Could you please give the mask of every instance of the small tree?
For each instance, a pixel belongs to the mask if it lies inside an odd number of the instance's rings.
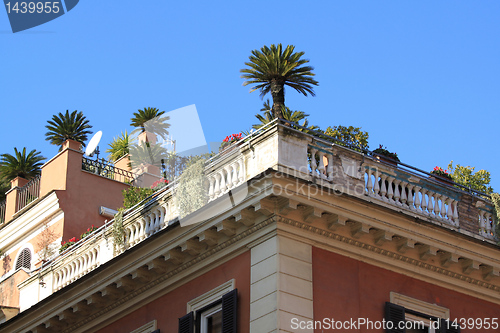
[[[474,173],[475,167],[467,166],[462,166],[458,164],[455,166],[453,166],[453,161],[451,161],[448,166],[448,170],[453,179],[453,181],[464,186],[484,193],[489,194],[493,193],[493,189],[490,185],[490,173],[482,169]]]
[[[121,135],[116,138],[114,138],[113,142],[109,144],[109,149],[106,150],[106,153],[109,153],[109,159],[114,162],[115,162],[121,158],[129,153],[130,139],[129,135],[127,131],[126,130],[124,134],[122,131]]]
[[[40,260],[47,261],[56,251],[58,244],[53,243],[57,238],[58,236],[56,232],[50,229],[47,220],[43,225],[43,229],[38,238],[37,243],[36,241],[37,250],[39,254]]]
[[[330,136],[347,144],[358,147],[362,149],[368,149],[368,139],[369,135],[367,131],[362,131],[360,127],[356,127],[350,126],[348,127],[339,125],[339,126],[328,127],[324,133]]]

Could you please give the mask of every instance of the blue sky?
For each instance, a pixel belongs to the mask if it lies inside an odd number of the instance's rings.
[[[449,161],[491,171],[493,189],[500,190],[500,170],[496,148],[500,106],[500,1],[326,1],[311,3],[300,1],[190,1],[100,1],[82,0],[73,10],[53,21],[26,31],[12,34],[5,10],[0,10],[0,153],[12,153],[14,147],[40,150],[46,158],[55,155],[58,149],[45,141],[45,124],[53,115],[66,109],[83,111],[96,131],[103,130],[101,149],[123,130],[130,130],[129,122],[133,112],[149,106],[169,112],[195,103],[207,141],[220,141],[228,135],[251,127],[263,102],[257,92],[249,94],[249,87],[243,87],[239,72],[252,50],[274,43],[293,44],[309,58],[320,84],[315,90],[317,97],[305,97],[288,88],[286,96],[287,106],[310,114],[309,122],[324,128],[330,125],[358,126],[369,133],[370,149],[376,149],[380,143],[397,153],[402,161],[428,171],[437,165],[446,167]]]

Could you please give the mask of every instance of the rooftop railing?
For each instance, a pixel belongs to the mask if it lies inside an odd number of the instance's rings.
[[[117,168],[112,165],[106,164],[98,161],[94,161],[83,157],[82,160],[82,170],[110,179],[121,182],[126,183],[130,183],[135,178],[132,172]]]
[[[27,184],[18,190],[17,195],[17,203],[16,212],[19,211],[38,198],[40,194],[40,182],[41,176],[36,176],[30,180]]]
[[[402,163],[395,165],[379,162],[372,153],[321,135],[313,135],[309,129],[284,121],[285,126],[278,125],[278,130],[274,130],[276,121],[268,127],[236,143],[237,149],[227,149],[205,163],[205,188],[208,203],[214,201],[230,191],[269,169],[282,170],[318,185],[336,189],[341,188],[367,201],[429,222],[455,231],[468,230],[468,235],[492,243],[497,240],[492,204],[484,193],[440,183],[430,178],[430,174]],[[125,250],[142,242],[179,219],[179,204],[174,195],[178,180],[174,180],[167,186],[123,213],[119,221],[112,220],[44,265],[39,276],[52,276],[47,280],[52,282],[52,293],[60,289],[115,257]],[[118,169],[84,159],[84,169],[88,168],[101,175],[108,172],[115,176]],[[115,241],[114,223],[122,223],[123,240]],[[121,244],[121,250],[116,250],[108,244]],[[282,149],[279,155],[275,149]],[[132,177],[131,173],[123,173]]]

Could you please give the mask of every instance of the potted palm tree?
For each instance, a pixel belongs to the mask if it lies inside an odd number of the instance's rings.
[[[309,60],[301,58],[305,52],[294,52],[296,46],[290,45],[283,49],[282,44],[274,45],[273,43],[270,47],[264,46],[259,50],[253,50],[248,62],[244,62],[248,68],[240,70],[242,78],[246,80],[243,85],[257,84],[249,91],[252,92],[259,89],[261,97],[270,92],[273,99],[273,105],[272,109],[274,118],[284,119],[282,111],[285,104],[285,95],[284,86],[286,85],[307,96],[307,94],[314,96],[313,86],[317,86],[318,82],[313,79],[314,73],[312,72],[314,68],[310,66],[303,66],[309,62]]]
[[[18,148],[14,148],[15,155],[7,154],[0,154],[0,173],[3,180],[8,182],[18,177],[20,177],[28,180],[41,174],[41,169],[43,162],[46,158],[40,155],[41,153],[35,150],[30,151],[27,155],[26,151],[26,147],[24,147],[21,152],[16,149]]]
[[[156,143],[156,137],[159,136],[166,140],[168,133],[169,135],[168,129],[171,125],[166,122],[171,118],[168,116],[164,116],[165,111],[161,111],[156,108],[147,107],[134,113],[131,119],[131,126],[137,128],[132,133],[138,132],[142,134],[142,133],[146,133],[147,138],[146,141],[152,143],[152,144]],[[154,139],[150,140],[147,133],[155,135]]]
[[[92,133],[89,129],[92,128],[88,121],[81,111],[74,110],[71,115],[67,109],[65,114],[60,113],[52,117],[52,120],[47,121],[48,125],[44,126],[49,130],[45,135],[47,141],[54,145],[60,146],[60,151],[62,148],[62,144],[67,140],[73,140],[79,143],[84,147],[87,140],[87,136]]]

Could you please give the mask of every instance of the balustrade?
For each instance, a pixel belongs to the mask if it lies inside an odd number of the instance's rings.
[[[406,180],[399,179],[384,173],[378,168],[372,168],[367,166],[365,170],[365,192],[368,196],[382,201],[388,204],[403,208],[422,215],[434,218],[440,221],[457,227],[459,224],[458,207],[458,201],[443,194],[424,187],[425,182],[416,184]]]
[[[76,257],[73,252],[70,254],[68,262],[57,269],[57,270],[54,274],[54,291],[56,291],[67,285],[96,268],[100,265],[99,258],[99,244],[86,249],[83,253],[79,253]]]
[[[243,160],[240,156],[240,158],[228,162],[227,164],[220,167],[207,175],[207,179],[208,195],[209,201],[212,201],[226,193],[230,190],[234,188],[243,182],[245,177]]]

